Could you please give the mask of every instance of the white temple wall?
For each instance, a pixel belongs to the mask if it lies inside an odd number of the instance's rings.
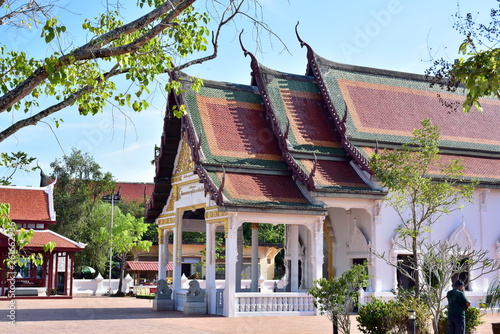
[[[463,211],[457,210],[448,215],[444,215],[431,227],[432,231],[429,236],[431,241],[445,240],[457,242],[463,246],[470,244],[476,249],[483,249],[488,251],[491,258],[500,260],[500,256],[497,241],[500,241],[500,190],[494,189],[490,190],[478,189],[475,194],[472,203],[463,203]],[[394,209],[382,204],[379,223],[375,223],[375,236],[376,240],[372,241],[373,249],[379,253],[385,253],[387,258],[394,256],[392,241],[395,235],[394,231],[400,220]],[[374,290],[378,292],[388,292],[394,287],[395,279],[395,269],[382,260],[376,260],[376,275],[373,279],[374,283]],[[472,285],[472,291],[477,292],[484,292],[495,275],[491,274],[475,280]],[[336,232],[342,233],[336,235],[340,250],[345,236],[345,228],[337,226]],[[346,268],[341,253],[336,256],[338,270],[337,274],[341,274]],[[475,276],[474,271],[470,275]]]

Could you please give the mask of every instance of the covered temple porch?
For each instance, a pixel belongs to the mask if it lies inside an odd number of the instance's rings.
[[[204,259],[204,280],[200,280],[200,286],[206,291],[207,313],[232,317],[245,316],[312,315],[316,315],[312,297],[307,294],[307,290],[312,286],[314,280],[323,277],[323,211],[312,211],[272,213],[233,211],[220,212],[218,206],[209,206],[200,204],[178,209],[176,215],[163,220],[159,217],[158,224],[160,228],[159,249],[159,263],[173,262],[173,295],[175,310],[182,310],[186,295],[189,281],[182,276],[182,232],[190,231],[203,232],[206,236]],[[280,279],[265,279],[259,271],[260,267],[258,252],[258,232],[260,224],[285,224],[285,275]],[[243,260],[242,256],[244,247],[250,247],[252,254],[250,276],[242,277]],[[224,233],[224,257],[222,264],[216,253],[216,233]],[[252,246],[243,246],[243,223],[251,223],[252,231]],[[159,265],[158,279],[166,279],[165,265]],[[224,269],[224,279],[216,279],[221,276],[216,267]],[[173,251],[173,259],[169,259],[169,246]],[[168,244],[171,238],[173,245]]]

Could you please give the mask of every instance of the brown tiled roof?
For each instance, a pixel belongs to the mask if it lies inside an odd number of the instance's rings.
[[[0,202],[10,204],[10,219],[14,221],[52,222],[53,222],[50,216],[50,211],[48,194],[45,192],[46,188],[32,188],[34,189],[27,188],[4,186],[0,186]]]
[[[209,173],[212,181],[213,179],[218,187],[221,183],[224,176],[224,194],[227,199],[223,205],[236,205],[261,206],[279,208],[286,208],[290,209],[295,208],[301,208],[320,209],[323,207],[316,205],[312,205],[304,196],[290,176],[286,175],[275,175],[232,173],[219,173]]]
[[[429,118],[441,128],[442,160],[459,158],[465,167],[466,177],[473,177],[490,184],[500,185],[500,100],[484,99],[482,103],[485,112],[465,114],[460,111],[454,112],[442,103],[463,102],[463,92],[450,93],[438,87],[431,88],[423,76],[335,63],[317,56],[307,44],[308,63],[306,76],[283,73],[265,68],[251,54],[252,86],[208,81],[197,92],[190,89],[191,82],[186,81],[186,92],[180,96],[169,95],[169,105],[184,104],[188,113],[182,120],[183,124],[175,124],[174,136],[168,140],[163,139],[159,161],[168,154],[172,163],[176,153],[172,148],[180,139],[181,127],[187,135],[196,171],[217,205],[261,206],[264,210],[276,207],[306,207],[320,210],[318,204],[303,190],[335,193],[350,192],[370,198],[382,197],[386,194],[370,182],[369,158],[375,147],[393,148],[409,141],[415,128],[419,128],[422,119]],[[170,168],[163,163],[163,167],[157,170],[157,186],[169,183]],[[155,212],[160,211],[168,196],[170,188],[165,190],[155,203]],[[165,118],[165,128],[173,121]]]
[[[202,149],[207,163],[238,165],[262,167],[284,168],[279,147],[276,138],[266,122],[263,105],[259,95],[249,87],[245,90],[228,87],[207,82],[197,94],[191,91],[186,93],[187,97],[187,105],[195,130],[201,141]]]
[[[482,145],[486,144],[500,146],[499,130],[500,126],[500,100],[482,100],[484,112],[480,113],[476,111],[469,113],[458,111],[453,112],[440,101],[435,91],[411,88],[343,79],[337,79],[339,86],[348,108],[350,118],[357,133],[364,133],[377,134],[397,137],[401,136],[410,137],[413,129],[420,127],[421,119],[431,118],[434,124],[440,127],[443,146],[448,146],[446,141],[462,143],[472,143]],[[440,96],[449,102],[457,102],[461,104],[464,100],[463,96],[441,92]],[[470,126],[471,122],[475,126]]]
[[[322,188],[331,189],[340,188],[353,191],[356,190],[372,190],[353,169],[353,168],[348,161],[338,161],[318,160],[316,163],[316,167],[314,180],[317,184],[317,188]],[[301,161],[308,173],[312,172],[314,167],[315,161],[303,159]]]
[[[158,272],[158,262],[156,261],[127,261],[125,265],[129,267],[128,271],[151,271]],[[169,262],[166,267],[166,270],[169,271],[173,270],[173,262]]]
[[[154,187],[154,183],[144,183],[122,182],[116,182],[116,193],[119,189],[122,200],[127,201],[136,201],[140,203],[144,203],[144,195],[149,199],[151,199]]]
[[[65,251],[63,250],[71,251],[69,250],[78,251],[82,251],[86,245],[80,244],[54,232],[49,230],[41,230],[43,231],[36,230],[34,234],[27,247],[31,249],[43,249],[44,245],[51,241],[56,243],[55,251]]]
[[[490,182],[497,183],[499,178],[500,164],[500,159],[484,157],[445,154],[441,153],[440,158],[436,163],[433,169],[431,166],[430,172],[432,175],[438,177],[444,175],[439,171],[438,166],[443,164],[448,165],[453,160],[457,160],[462,164],[463,168],[464,177],[470,179],[476,179],[481,180],[482,183],[486,183]],[[367,147],[363,147],[363,152],[369,156],[375,153],[375,149]]]
[[[265,88],[269,96],[271,112],[275,114],[282,132],[284,133],[288,131],[288,141],[291,146],[290,150],[305,152],[324,153],[334,155],[341,155],[345,156],[345,152],[341,148],[341,138],[330,118],[329,112],[315,82],[310,78],[292,76],[280,73],[272,72],[265,68],[261,67],[262,75],[265,76]]]

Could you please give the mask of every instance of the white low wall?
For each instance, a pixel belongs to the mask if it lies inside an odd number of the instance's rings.
[[[372,300],[372,298],[380,299],[386,301],[395,299],[396,296],[391,292],[368,292],[360,291],[360,304],[364,305]],[[479,307],[479,304],[485,302],[485,293],[481,292],[465,291],[465,295],[470,302],[471,302],[471,306],[475,307]],[[443,297],[443,305],[447,305],[446,295],[446,291]]]
[[[100,274],[94,279],[73,279],[73,297],[84,296],[91,296],[98,295],[96,296],[107,294],[110,288],[108,279],[104,279]],[[133,280],[131,276],[127,275],[123,280],[122,292],[127,293],[129,292],[131,287],[133,287]],[[118,291],[119,279],[111,279],[111,288],[114,294]]]

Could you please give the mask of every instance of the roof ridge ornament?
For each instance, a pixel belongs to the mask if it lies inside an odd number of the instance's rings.
[[[244,33],[244,29],[242,29],[239,35],[239,42],[245,57],[249,54],[251,54],[244,46],[242,40],[242,34]]]
[[[305,47],[312,52],[312,50],[311,46],[307,43],[303,41],[298,32],[298,26],[300,22],[298,20],[297,23],[295,26],[295,31],[297,38],[300,43],[301,47],[307,46]]]
[[[311,171],[308,178],[308,186],[309,190],[313,190],[315,187],[315,183],[314,178],[316,173],[317,167],[317,158],[316,153],[313,153],[314,157],[314,161],[312,170]]]
[[[300,43],[301,47],[304,47],[304,45],[308,46],[307,43],[304,42],[301,38],[298,32],[298,26],[300,22],[301,21],[297,21],[296,25],[295,26],[295,31],[297,38]]]
[[[251,85],[256,86],[258,86],[258,79],[256,78],[258,74],[259,70],[259,63],[256,57],[249,51],[244,47],[242,40],[242,35],[244,31],[244,29],[243,28],[239,35],[239,42],[245,57],[249,55],[250,55],[251,59],[251,63],[250,66],[253,72],[252,73],[252,80]]]
[[[219,206],[223,205],[223,193],[225,182],[226,176],[226,172],[224,167],[222,164],[221,168],[222,167],[223,172],[221,184],[218,189],[217,192],[217,197],[216,201]]]

